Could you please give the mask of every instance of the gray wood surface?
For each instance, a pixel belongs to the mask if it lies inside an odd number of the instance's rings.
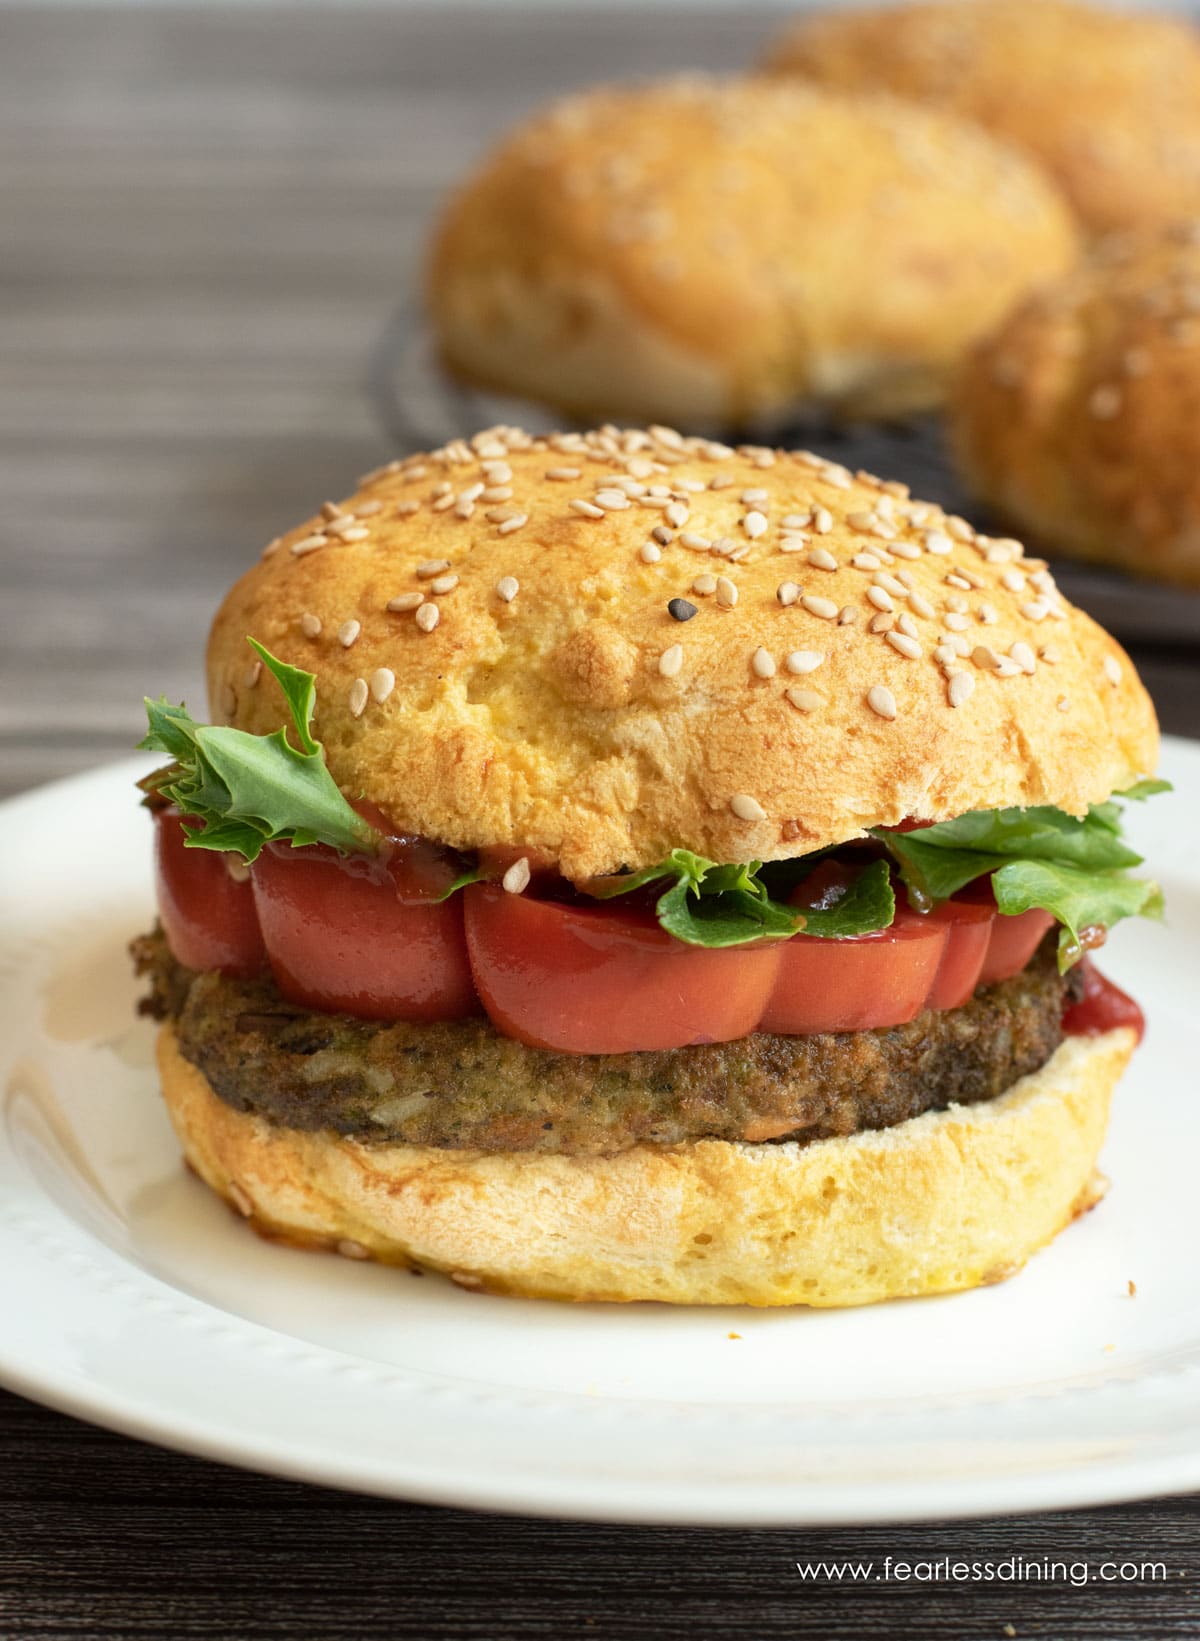
[[[440,195],[496,129],[549,91],[611,74],[747,62],[769,26],[761,12],[731,3],[725,12],[613,8],[516,11],[178,7],[0,10],[0,794],[110,759],[137,739],[143,691],[199,701],[202,638],[213,604],[265,540],[389,452],[365,390],[368,358],[390,315],[412,290],[424,231]],[[1200,1634],[1196,1499],[999,1523],[813,1534],[642,1531],[507,1521],[339,1496],[193,1462],[95,1431],[0,1393],[0,1637],[284,1637],[765,1636],[994,1637],[1161,1637]],[[797,1555],[844,1557],[892,1553],[1162,1557],[1170,1579],[1136,1587],[967,1589],[801,1587],[791,1564]],[[1137,653],[1169,727],[1200,734],[1200,671],[1187,647]]]

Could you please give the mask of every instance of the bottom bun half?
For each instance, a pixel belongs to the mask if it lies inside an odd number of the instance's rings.
[[[201,1178],[265,1235],[361,1258],[445,1272],[463,1286],[517,1295],[579,1301],[663,1301],[668,1303],[843,1306],[964,1289],[1004,1279],[1103,1194],[1105,1183],[1095,1170],[1112,1092],[1135,1047],[1132,1030],[1066,1039],[1046,1065],[992,1101],[927,1113],[892,1128],[802,1144],[705,1140],[676,1147],[637,1147],[606,1157],[471,1152],[396,1145],[371,1147],[333,1135],[285,1129],[227,1106],[181,1052],[171,1026],[160,1031],[158,1055],[164,1097],[188,1161]]]

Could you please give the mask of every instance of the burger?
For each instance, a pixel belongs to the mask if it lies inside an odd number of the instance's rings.
[[[1091,956],[1120,918],[1160,913],[1161,895],[1120,833],[1123,804],[1153,794],[1158,732],[1148,696],[1117,642],[1062,598],[1045,563],[882,480],[807,453],[721,444],[658,427],[532,437],[506,426],[389,464],[267,548],[217,612],[207,652],[211,723],[161,699],[149,702],[146,745],[165,761],[142,785],[154,822],[159,924],[133,948],[156,1017],[162,1093],[191,1168],[266,1237],[447,1275],[463,1287],[558,1299],[836,1306],[967,1288],[1008,1276],[1101,1193],[1096,1167],[1112,1092],[1142,1030],[1138,1006],[1099,975]]]

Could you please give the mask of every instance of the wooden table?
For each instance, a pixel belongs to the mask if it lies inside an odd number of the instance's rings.
[[[266,539],[388,453],[364,389],[367,359],[390,314],[413,290],[424,230],[440,195],[496,129],[548,91],[612,74],[747,61],[770,23],[755,11],[469,10],[134,8],[0,12],[0,793],[112,759],[137,739],[143,691],[200,702],[201,645],[210,609]],[[336,1495],[192,1461],[99,1432],[0,1393],[0,1637],[280,1637],[773,1636],[1002,1637],[1010,1623],[1019,1635],[1167,1637],[1200,1630],[1196,1499],[999,1523],[821,1533],[654,1531],[503,1520]],[[794,1559],[985,1552],[996,1555],[1165,1559],[1171,1578],[1156,1585],[993,1589],[801,1585]],[[1200,734],[1200,675],[1187,648],[1138,654],[1169,727]]]

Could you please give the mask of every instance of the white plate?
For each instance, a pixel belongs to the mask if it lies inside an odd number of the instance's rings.
[[[13,1389],[91,1420],[171,1446],[302,1479],[451,1504],[616,1520],[724,1524],[878,1521],[1081,1505],[1200,1487],[1200,1202],[1195,1182],[1200,1142],[1200,873],[1194,818],[1200,805],[1200,746],[1173,742],[1163,763],[1178,792],[1130,810],[1130,831],[1168,890],[1169,924],[1123,924],[1105,966],[1148,1005],[1151,1032],[1120,1092],[1104,1164],[1114,1183],[1108,1199],[1007,1284],[963,1295],[838,1313],[546,1305],[467,1293],[446,1282],[262,1244],[182,1168],[151,1069],[151,1026],[132,1017],[135,989],[122,948],[151,918],[148,823],[130,783],[146,765],[131,761],[0,806],[0,1379]]]

